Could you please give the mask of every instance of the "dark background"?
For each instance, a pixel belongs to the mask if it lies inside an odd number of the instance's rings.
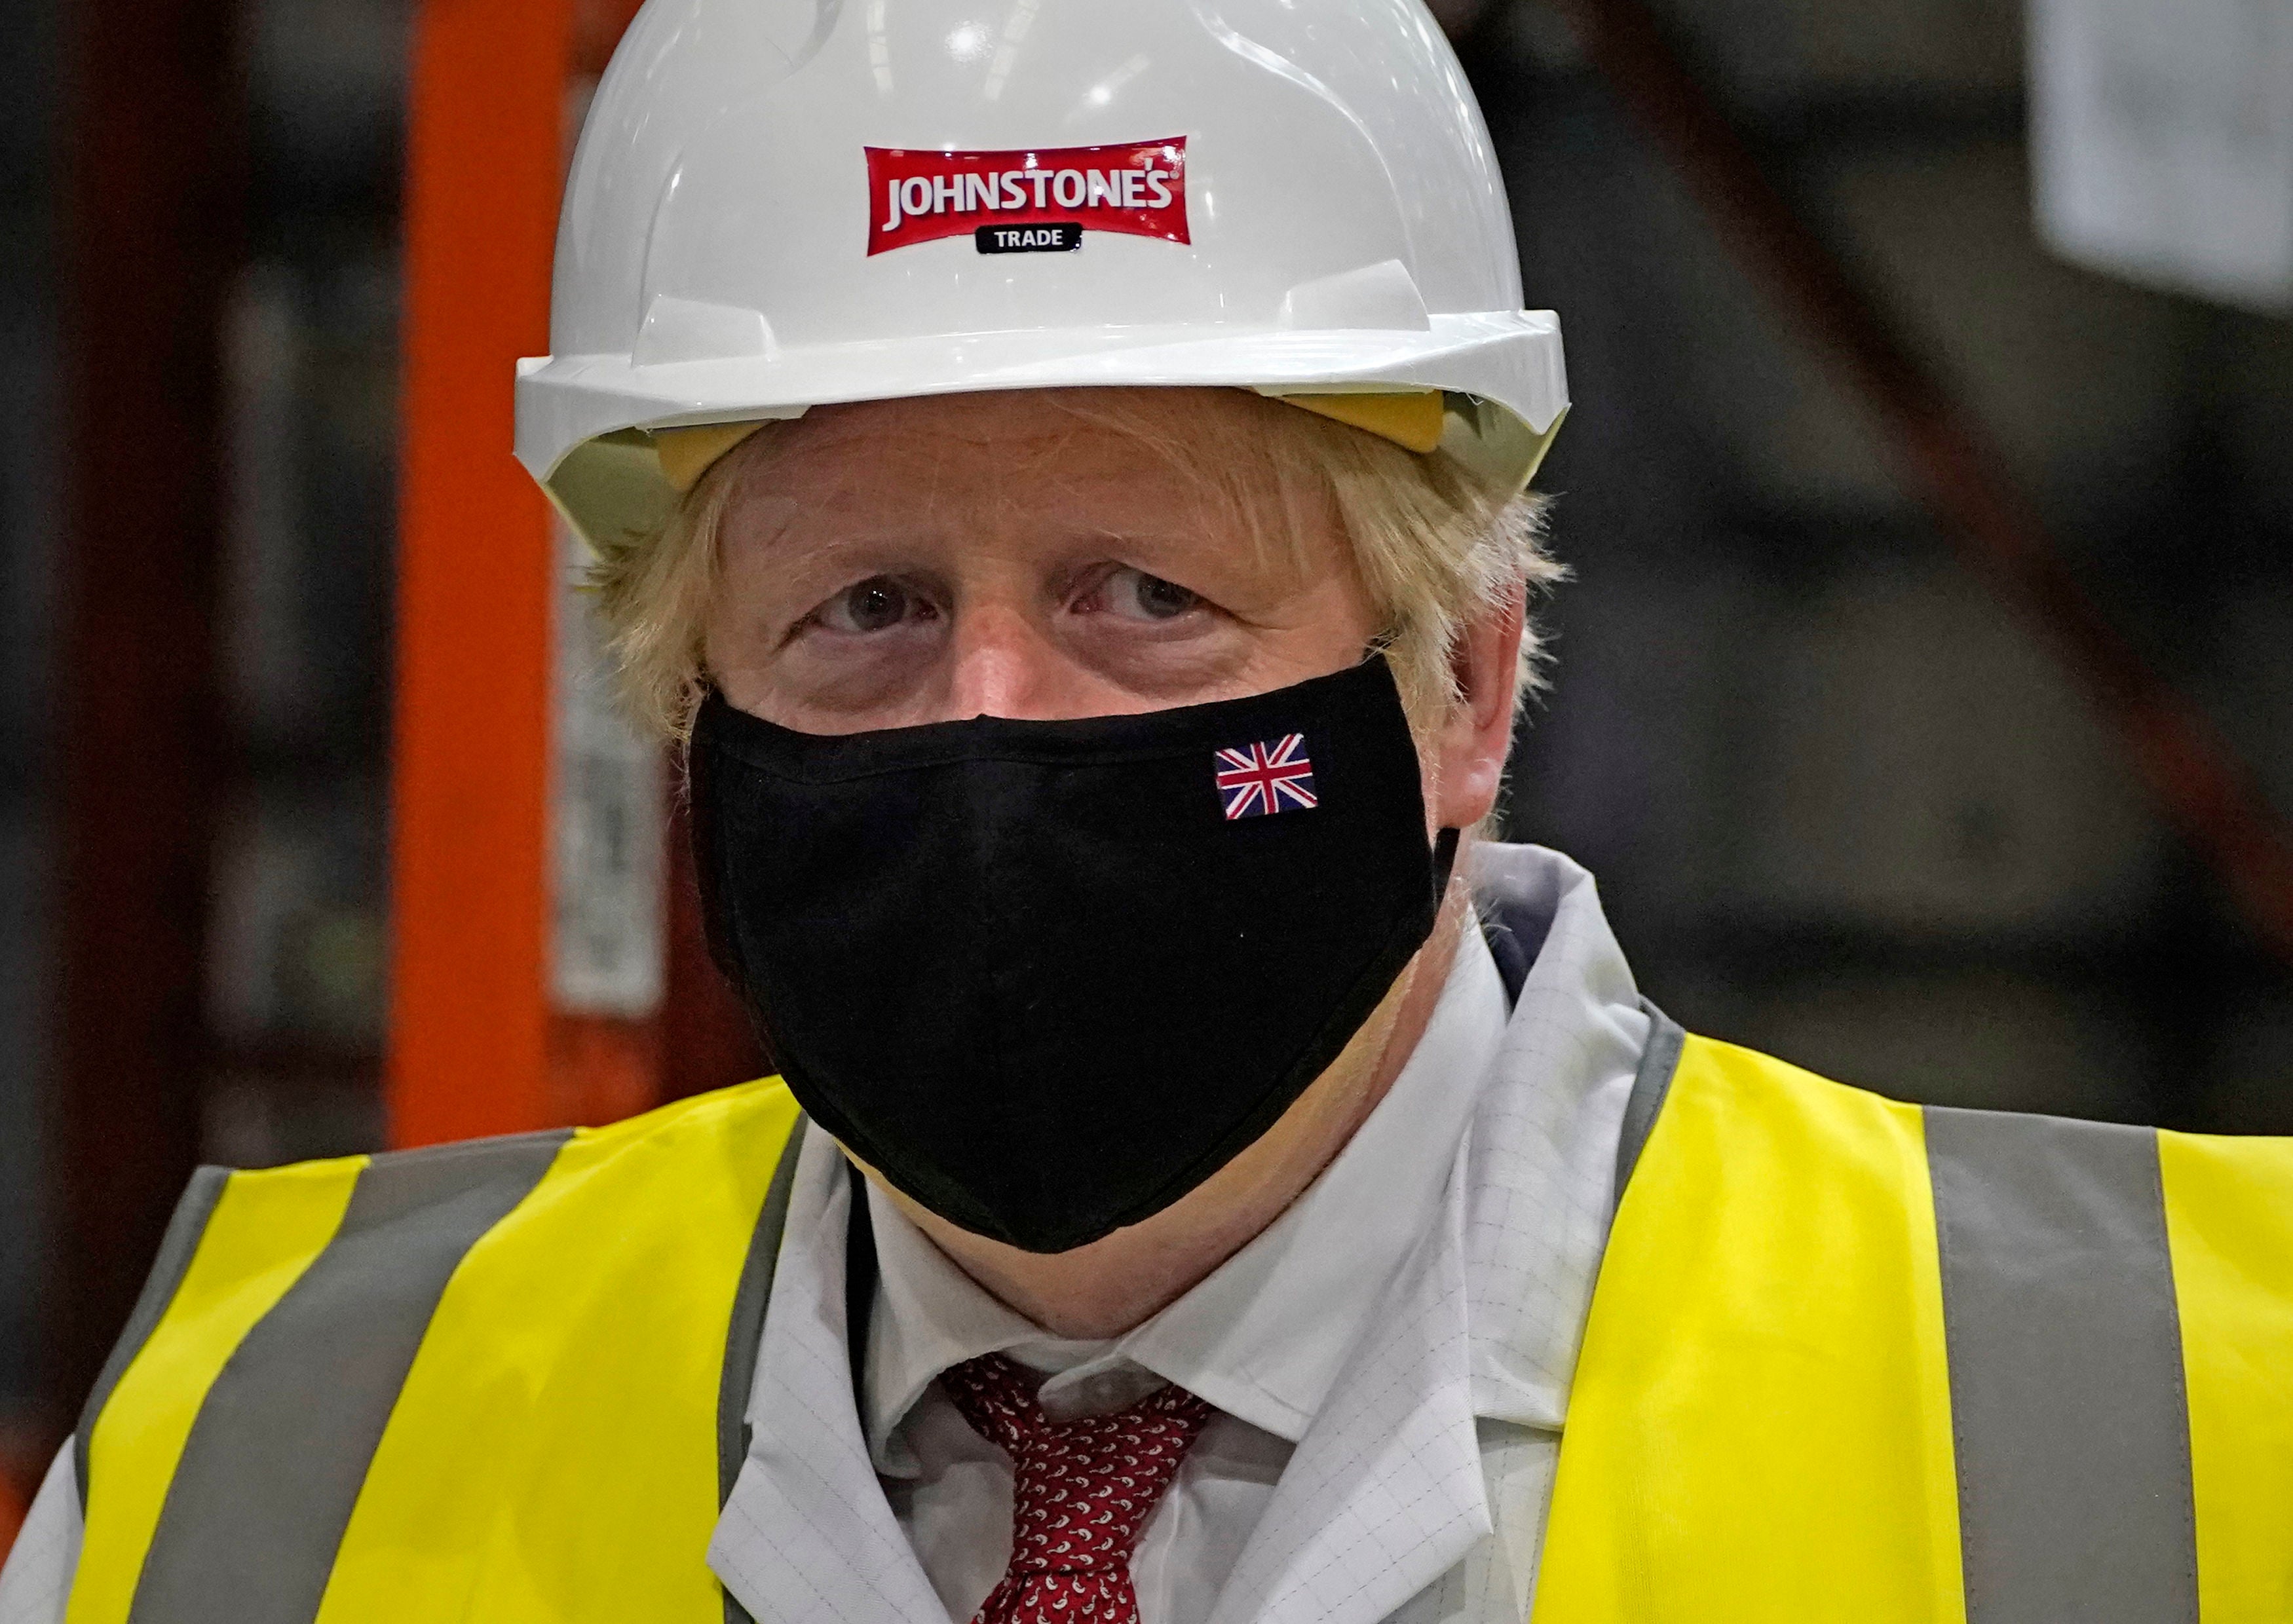
[[[2293,984],[2205,859],[2164,820],[2087,691],[1914,499],[1879,417],[1838,383],[1787,300],[1748,275],[1702,203],[1538,0],[1451,9],[1511,181],[1528,303],[1562,312],[1576,406],[1546,470],[1559,551],[1576,572],[1544,614],[1558,663],[1516,764],[1513,827],[1592,867],[1646,992],[1688,1025],[1902,1097],[2237,1131],[2293,1132]],[[90,77],[66,47],[83,13],[54,0],[0,0],[17,101],[0,127],[0,1468],[28,1487],[69,1420],[51,1328],[82,1273],[142,1270],[142,1258],[81,1257],[61,1244],[55,1054],[75,812],[91,793],[160,829],[204,830],[205,877],[182,903],[203,933],[201,984],[182,988],[196,1057],[101,1132],[131,1162],[149,1113],[195,1112],[206,1159],[240,1166],[373,1147],[379,1141],[401,161],[410,12],[402,0],[262,0],[192,18],[191,35],[144,48],[215,53],[221,165],[212,272],[223,279],[219,369],[145,356],[153,412],[216,403],[216,645],[181,656],[211,678],[223,744],[191,805],[158,764],[92,749],[77,702],[104,691],[104,658],[69,638],[72,492],[130,488],[145,474],[132,410],[94,435],[63,411],[72,369],[102,356],[105,313],[175,272],[141,262],[132,225],[92,261],[67,209],[100,130],[152,87]],[[2021,11],[2011,0],[1667,0],[1668,35],[1788,202],[2000,454],[2082,587],[2144,661],[2209,715],[2281,804],[2292,804],[2293,324],[2115,282],[2050,258],[2031,228]],[[132,550],[96,572],[129,590],[147,573]],[[149,520],[153,579],[171,554],[164,505]]]

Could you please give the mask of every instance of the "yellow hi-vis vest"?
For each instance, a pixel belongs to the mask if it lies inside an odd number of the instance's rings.
[[[2293,1619],[2293,1145],[1900,1105],[1659,1022],[1625,1118],[1618,1209],[1594,1296],[1569,1408],[1535,1604],[1534,1624],[2285,1624]],[[793,1166],[794,1102],[772,1080],[689,1101],[615,1127],[199,1178],[79,1430],[85,1529],[69,1624],[717,1624],[746,1617],[709,1573],[704,1551],[747,1444],[741,1422]]]

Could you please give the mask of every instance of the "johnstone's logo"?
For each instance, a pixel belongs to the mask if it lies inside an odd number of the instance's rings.
[[[1185,137],[1135,144],[995,151],[942,151],[866,148],[871,203],[869,255],[946,237],[971,235],[981,253],[1062,251],[1080,247],[1084,230],[1145,236],[1182,244],[1189,242],[1185,182]]]

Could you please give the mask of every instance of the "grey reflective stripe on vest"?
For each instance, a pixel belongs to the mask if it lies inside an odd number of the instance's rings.
[[[728,1501],[748,1453],[751,1433],[747,1414],[764,1322],[787,1219],[795,1174],[809,1119],[799,1113],[782,1151],[754,1229],[734,1300],[722,1368],[717,1409],[717,1435],[720,1507]],[[726,1588],[723,1596],[726,1624],[754,1624],[746,1611]]]
[[[1967,1624],[2193,1624],[2197,1618],[2194,1525],[2180,1336],[2153,1131],[2054,1119],[1930,1108],[1924,1114],[1940,1247],[1958,1481]]]
[[[1616,1154],[1614,1188],[1616,1200],[1620,1200],[1665,1100],[1680,1061],[1686,1035],[1683,1030],[1643,997],[1639,1002],[1652,1025],[1625,1106]]]
[[[442,1294],[468,1249],[520,1203],[546,1173],[569,1130],[380,1156],[361,1173],[338,1231],[306,1271],[240,1343],[207,1393],[184,1446],[136,1587],[130,1624],[311,1624],[369,1463]]]
[[[151,1269],[124,1330],[109,1353],[79,1416],[73,1443],[77,1491],[83,1516],[86,1509],[90,1467],[89,1451],[95,1423],[126,1371],[150,1336],[182,1281],[231,1175],[228,1168],[208,1166],[197,1168],[173,1214]]]

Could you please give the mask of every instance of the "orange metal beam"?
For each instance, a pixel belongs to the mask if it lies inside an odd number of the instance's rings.
[[[227,462],[221,339],[228,292],[243,252],[245,101],[235,68],[240,8],[201,0],[91,0],[65,9],[65,128],[59,141],[62,496],[53,761],[60,817],[54,955],[54,1055],[44,1151],[53,1188],[48,1289],[39,1306],[48,1336],[43,1425],[64,1431],[130,1311],[199,1149],[201,1081],[210,1058],[202,998],[213,821],[224,739],[214,660]]]
[[[425,0],[418,20],[409,121],[405,265],[407,297],[393,797],[393,1006],[386,1087],[393,1142],[404,1145],[531,1128],[560,1120],[550,1082],[547,852],[550,748],[552,534],[545,501],[511,457],[513,361],[547,351],[550,261],[562,180],[565,85],[573,36],[572,0]]]

